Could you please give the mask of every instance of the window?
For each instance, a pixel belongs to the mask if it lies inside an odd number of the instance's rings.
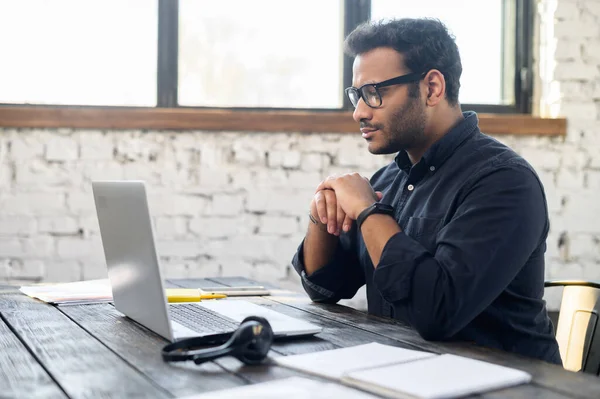
[[[0,103],[27,104],[187,107],[271,109],[312,109],[351,110],[343,91],[352,81],[352,59],[342,53],[343,38],[363,21],[398,17],[432,16],[440,18],[456,36],[463,62],[460,98],[463,108],[486,112],[531,112],[531,60],[533,0],[433,0],[421,4],[413,0],[119,0],[0,0],[0,51],[3,57],[0,67]]]
[[[84,0],[0,0],[0,53],[2,57],[0,64],[0,103],[143,106],[156,106],[157,0]]]
[[[301,1],[261,0],[181,0],[179,7],[179,62],[178,103],[184,106],[238,107],[315,108],[340,108],[343,100],[342,72],[343,4],[338,0],[305,0]]]
[[[387,19],[393,17],[431,17],[440,19],[455,37],[460,52],[463,69],[459,101],[466,104],[489,104],[512,105],[514,101],[514,93],[510,84],[506,86],[505,82],[511,80],[510,74],[514,74],[514,67],[504,64],[503,56],[509,56],[510,61],[514,62],[514,55],[506,54],[503,50],[504,33],[503,8],[503,0],[431,0],[421,3],[410,0],[372,0],[371,20]],[[481,17],[469,19],[468,15],[476,15]]]
[[[464,109],[492,112],[522,112],[527,113],[531,111],[531,27],[533,20],[531,0],[432,0],[422,3],[409,0],[371,0],[370,20],[375,20],[405,17],[431,17],[440,19],[455,37],[460,52],[463,69],[459,99]]]

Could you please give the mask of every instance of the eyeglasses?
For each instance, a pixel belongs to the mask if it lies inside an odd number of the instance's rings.
[[[382,98],[378,89],[384,87],[418,81],[423,78],[427,73],[418,73],[412,73],[400,76],[377,83],[364,85],[359,88],[351,87],[346,88],[345,92],[354,107],[356,107],[361,97],[370,108],[379,108],[382,104]]]

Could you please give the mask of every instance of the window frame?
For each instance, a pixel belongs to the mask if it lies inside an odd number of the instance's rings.
[[[156,107],[178,107],[178,73],[179,45],[178,41],[179,33],[179,0],[158,0],[158,31],[157,72],[157,102]]]
[[[157,98],[155,107],[108,106],[17,104],[0,104],[0,127],[33,128],[58,128],[141,129],[257,131],[268,132],[356,133],[357,129],[351,117],[353,108],[344,94],[342,108],[283,108],[195,107],[178,105],[178,22],[179,0],[158,0]],[[533,44],[534,0],[515,0],[517,14],[515,36],[527,39],[517,41],[515,52],[515,106],[472,104],[461,104],[463,110],[472,110],[478,113],[482,130],[490,134],[565,136],[567,127],[565,118],[545,118],[532,116],[533,82],[532,60]],[[344,0],[344,37],[362,22],[370,20],[371,0]],[[342,78],[344,87],[350,86],[352,79],[352,58],[344,54]]]

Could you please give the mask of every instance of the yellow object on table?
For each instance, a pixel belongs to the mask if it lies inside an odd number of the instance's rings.
[[[228,297],[224,294],[207,294],[203,293],[198,289],[174,288],[167,288],[166,293],[169,303],[184,302],[197,302],[202,300],[213,299],[220,299]]]

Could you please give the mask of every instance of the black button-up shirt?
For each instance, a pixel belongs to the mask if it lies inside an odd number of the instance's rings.
[[[544,189],[533,168],[521,157],[505,145],[479,131],[477,114],[465,111],[465,119],[429,148],[420,161],[413,166],[404,150],[400,152],[392,163],[376,172],[370,180],[374,190],[384,192],[382,201],[395,207],[395,217],[402,231],[391,237],[384,248],[378,266],[374,268],[362,236],[355,223],[349,233],[342,233],[333,260],[310,276],[303,270],[303,241],[291,262],[301,276],[304,288],[313,301],[334,303],[342,299],[352,298],[360,287],[366,284],[369,313],[393,318],[406,322],[418,331],[423,338],[431,340],[461,340],[562,364],[552,325],[543,298],[545,272],[544,259],[549,223]]]

